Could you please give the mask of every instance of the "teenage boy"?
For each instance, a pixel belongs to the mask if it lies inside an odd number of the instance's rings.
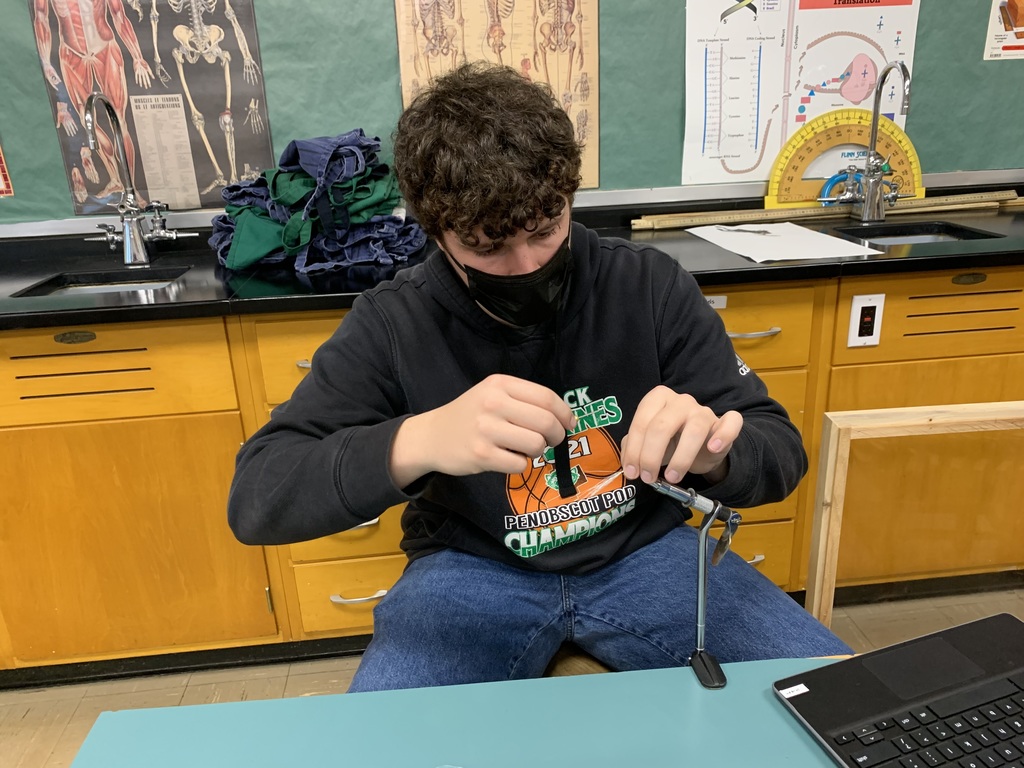
[[[392,505],[408,502],[402,520],[408,568],[374,611],[374,635],[349,690],[360,691],[539,677],[562,643],[570,640],[615,670],[684,666],[695,644],[697,538],[684,509],[647,485],[661,476],[735,508],[779,501],[793,491],[808,466],[798,431],[758,378],[735,354],[721,322],[693,280],[672,258],[648,246],[600,237],[569,217],[579,181],[580,151],[571,122],[549,90],[507,68],[468,64],[434,81],[401,116],[394,138],[394,168],[407,204],[438,248],[423,263],[360,295],[334,335],[315,353],[311,372],[240,452],[229,504],[230,523],[239,539],[251,544],[281,544],[333,534],[372,519]],[[721,662],[850,653],[849,648],[741,558],[731,553],[710,572],[707,648]]]

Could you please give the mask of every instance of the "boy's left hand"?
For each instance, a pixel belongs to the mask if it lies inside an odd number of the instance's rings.
[[[737,411],[729,411],[719,417],[709,408],[699,404],[691,395],[678,393],[665,386],[657,386],[641,400],[622,446],[622,464],[626,478],[632,480],[638,478],[648,483],[663,475],[668,482],[678,483],[687,472],[706,476],[711,483],[724,479],[727,466],[727,456],[743,425],[743,418]]]

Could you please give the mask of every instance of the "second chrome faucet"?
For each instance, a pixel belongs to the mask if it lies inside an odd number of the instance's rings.
[[[876,80],[865,164],[863,169],[852,165],[829,179],[822,191],[819,201],[828,204],[853,204],[852,216],[863,222],[879,222],[884,220],[885,204],[894,205],[899,198],[914,195],[900,195],[898,183],[884,180],[889,172],[888,159],[881,156],[877,149],[882,94],[885,83],[891,72],[899,70],[902,81],[902,97],[900,101],[900,114],[909,113],[911,86],[911,75],[905,63],[898,60],[887,63],[880,72]],[[832,187],[842,183],[843,192],[834,198],[830,196]]]
[[[902,77],[903,91],[901,102],[901,114],[906,115],[909,111],[911,87],[911,75],[905,63],[900,60],[887,63],[881,71],[875,84],[871,127],[865,169],[862,176],[862,189],[861,202],[855,203],[854,214],[865,222],[875,222],[884,220],[884,202],[894,204],[899,195],[898,187],[894,187],[890,192],[883,192],[883,179],[887,169],[887,161],[876,150],[877,143],[882,92],[886,79],[891,72],[898,69]]]

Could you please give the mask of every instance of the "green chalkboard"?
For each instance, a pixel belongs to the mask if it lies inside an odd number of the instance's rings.
[[[401,99],[394,6],[390,0],[254,0],[274,151],[278,154],[291,139],[342,133],[356,127],[381,138],[387,155],[390,133],[401,109]],[[914,64],[913,105],[906,126],[926,174],[1013,169],[1024,169],[1024,60],[984,61],[982,55],[991,0],[922,0]],[[685,3],[681,0],[600,0],[600,190],[628,190],[679,186],[684,110],[684,45]],[[0,81],[0,139],[16,195],[0,199],[0,224],[58,219],[73,216],[70,196],[34,38],[29,1],[5,0],[0,38],[5,75]]]

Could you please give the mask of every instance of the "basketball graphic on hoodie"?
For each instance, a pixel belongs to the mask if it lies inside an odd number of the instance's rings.
[[[570,468],[576,492],[573,496],[563,497],[559,491],[554,464],[553,449],[548,449],[543,456],[534,459],[526,473],[507,476],[507,495],[511,508],[518,514],[526,514],[588,498],[592,493],[613,491],[622,488],[626,481],[622,474],[609,481],[611,477],[621,470],[620,452],[617,445],[604,428],[592,428],[569,437]]]

